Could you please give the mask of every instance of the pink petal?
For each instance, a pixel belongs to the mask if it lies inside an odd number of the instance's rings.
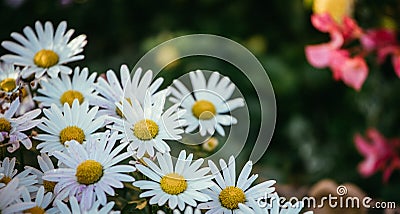
[[[312,45],[306,46],[305,51],[306,57],[309,63],[315,67],[318,68],[322,68],[326,67],[330,65],[332,59],[331,54],[343,45],[343,38],[339,32],[335,31],[334,31],[330,33],[331,37],[331,41],[327,43],[316,45]]]
[[[375,173],[378,169],[377,165],[377,161],[375,157],[371,156],[368,156],[365,160],[358,165],[358,169],[359,173],[363,176],[368,177]]]
[[[350,58],[346,60],[341,69],[342,73],[342,79],[344,83],[351,87],[352,87],[358,91],[360,90],[362,86],[368,75],[368,67],[365,61],[362,57],[357,57],[353,58]]]
[[[305,50],[305,54],[308,61],[311,65],[317,68],[323,68],[328,66],[330,62],[330,57],[332,50],[331,46],[328,44],[320,44],[318,45],[312,45],[306,46]]]
[[[311,17],[311,22],[313,26],[317,29],[322,32],[330,32],[338,29],[338,27],[336,23],[331,16],[327,13],[322,13],[324,14],[313,14]]]

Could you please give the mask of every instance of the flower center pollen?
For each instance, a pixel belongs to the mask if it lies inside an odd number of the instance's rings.
[[[222,206],[226,208],[231,210],[238,209],[238,204],[240,203],[244,203],[246,199],[246,197],[242,189],[239,188],[234,186],[228,186],[220,192],[219,196],[219,200],[220,200]]]
[[[76,126],[68,126],[62,130],[61,131],[59,135],[60,137],[60,142],[63,144],[68,141],[72,140],[76,140],[78,142],[82,144],[85,138],[85,135],[82,129]]]
[[[54,190],[54,188],[56,184],[56,182],[49,181],[45,180],[43,180],[43,184],[44,188],[46,191],[47,192],[53,192]]]
[[[183,192],[187,189],[187,183],[183,176],[180,175],[176,173],[169,173],[162,177],[160,183],[161,189],[165,192],[171,195],[177,195]]]
[[[7,185],[12,179],[10,177],[6,176],[4,176],[1,180],[0,178],[0,183],[3,183]]]
[[[134,124],[133,131],[134,134],[138,139],[148,141],[146,140],[150,140],[156,137],[159,131],[159,128],[157,124],[153,120],[145,119],[143,120],[141,120]]]
[[[63,106],[64,103],[68,103],[70,107],[71,106],[72,106],[73,101],[77,98],[80,104],[84,101],[84,97],[82,93],[78,91],[74,90],[67,90],[69,91],[65,91],[60,98],[60,101]]]
[[[0,118],[0,132],[5,132],[9,133],[12,127],[10,122],[6,119],[4,118]]]
[[[14,78],[7,78],[3,80],[0,83],[0,88],[2,91],[9,92],[13,91],[16,87],[17,86],[16,81]]]
[[[34,64],[38,66],[38,67],[47,68],[51,67],[57,64],[59,60],[59,56],[54,51],[50,50],[42,49],[35,54],[34,59]]]
[[[206,100],[199,100],[195,102],[192,108],[192,112],[195,117],[202,120],[208,120],[213,118],[216,113],[216,109],[214,105],[210,102]]]
[[[94,160],[87,160],[78,165],[75,176],[77,177],[77,181],[81,184],[83,184],[88,185],[93,184],[100,180],[100,179],[103,175],[103,166],[98,162]]]
[[[36,206],[34,207],[33,207],[24,211],[24,213],[37,214],[44,214],[45,212],[43,208]]]

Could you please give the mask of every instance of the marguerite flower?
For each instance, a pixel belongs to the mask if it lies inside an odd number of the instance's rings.
[[[48,180],[43,180],[43,176],[45,172],[55,169],[53,163],[50,158],[46,153],[41,153],[41,155],[37,157],[40,169],[41,169],[41,171],[33,167],[29,166],[25,166],[25,169],[31,169],[32,174],[34,174],[37,176],[38,184],[44,186],[44,188],[46,191],[47,192],[54,192],[54,188],[56,184],[55,182],[47,181]]]
[[[78,201],[75,196],[70,196],[69,199],[70,208],[64,203],[60,200],[56,200],[56,204],[58,209],[61,214],[117,214],[121,213],[117,211],[112,211],[113,205],[114,207],[115,202],[110,202],[105,205],[100,209],[100,202],[98,201],[94,202],[92,207],[88,210],[85,210],[82,206],[83,204],[78,202]]]
[[[31,208],[35,206],[35,203],[31,202],[20,202],[16,203],[20,197],[22,189],[21,184],[19,184],[19,181],[17,177],[9,182],[9,184],[4,187],[0,189],[0,211],[2,214],[6,214],[19,213],[23,211]]]
[[[10,161],[10,157],[6,157],[1,163],[0,161],[0,174],[4,175],[0,181],[0,183],[4,183],[7,187],[11,182],[12,180],[16,179],[20,180],[18,182],[19,187],[25,187],[29,192],[33,192],[37,191],[38,187],[34,186],[37,182],[36,177],[36,175],[32,175],[30,169],[26,169],[20,173],[18,174],[17,175],[18,170],[15,167],[16,158],[14,156]]]
[[[8,139],[8,142],[2,145],[3,146],[11,145],[6,149],[10,152],[13,152],[18,149],[21,143],[28,149],[32,148],[32,143],[30,139],[23,131],[26,131],[36,126],[42,121],[34,119],[41,113],[41,109],[36,109],[26,113],[22,116],[18,117],[17,118],[13,117],[17,110],[20,104],[19,99],[12,102],[8,110],[3,114],[0,113],[0,143]]]
[[[45,172],[43,179],[56,182],[55,191],[57,195],[57,199],[63,200],[68,196],[77,196],[83,208],[87,210],[91,208],[95,199],[99,200],[101,205],[106,205],[107,201],[106,194],[113,196],[115,193],[113,188],[123,188],[123,182],[133,182],[134,178],[124,173],[135,171],[135,167],[128,165],[115,165],[132,155],[127,152],[119,153],[125,148],[127,143],[122,143],[114,148],[116,141],[119,137],[116,131],[110,136],[108,131],[102,135],[100,140],[93,139],[89,141],[84,145],[74,140],[67,142],[66,152],[55,151],[54,156],[66,166]]]
[[[163,82],[163,78],[157,78],[152,84],[152,77],[153,75],[151,70],[148,70],[142,77],[142,69],[138,68],[134,73],[132,80],[130,77],[131,73],[126,65],[121,65],[120,72],[120,81],[117,77],[113,70],[108,70],[106,74],[107,80],[101,77],[98,78],[98,81],[95,85],[97,91],[106,99],[99,99],[98,105],[104,108],[103,110],[100,110],[101,113],[120,118],[122,117],[122,113],[115,104],[125,99],[130,103],[136,98],[140,104],[143,105],[146,92],[148,91],[151,95],[155,94],[158,89]]]
[[[83,59],[84,55],[76,55],[83,51],[83,48],[87,43],[85,35],[81,35],[70,41],[71,37],[75,30],[70,29],[66,33],[67,23],[64,21],[59,24],[55,32],[54,31],[52,23],[46,22],[44,26],[38,20],[35,24],[36,35],[30,26],[25,27],[23,31],[25,36],[15,32],[11,34],[11,37],[15,39],[18,43],[7,41],[2,42],[1,45],[6,49],[16,54],[17,55],[8,54],[1,57],[2,60],[9,63],[22,66],[28,66],[22,70],[22,77],[26,78],[35,73],[35,78],[40,78],[45,73],[52,77],[57,76],[59,72],[67,74],[71,73],[72,69],[62,64]]]
[[[49,109],[44,109],[43,111],[46,118],[42,118],[43,123],[38,125],[39,128],[48,134],[38,134],[34,139],[44,141],[37,146],[41,153],[48,152],[50,156],[55,151],[65,151],[65,142],[72,140],[83,143],[92,138],[98,138],[100,134],[95,132],[105,125],[105,117],[96,117],[98,107],[93,107],[89,110],[89,103],[85,101],[81,105],[77,99],[75,99],[72,104],[72,108],[68,103],[64,103],[63,111],[53,103]]]
[[[149,92],[145,95],[143,107],[136,98],[130,102],[126,99],[122,100],[122,104],[116,103],[117,106],[125,117],[120,119],[114,118],[112,120],[115,124],[110,128],[122,132],[124,135],[123,141],[131,142],[130,146],[132,150],[137,150],[137,157],[140,158],[147,154],[152,157],[154,156],[154,148],[158,151],[162,153],[170,151],[170,146],[163,140],[176,140],[181,138],[180,134],[184,131],[179,127],[185,122],[179,119],[185,111],[183,110],[177,110],[177,104],[171,107],[163,113],[163,107],[164,109],[166,91],[164,90],[157,96],[151,96]]]
[[[266,194],[272,193],[275,189],[274,187],[270,187],[275,183],[275,180],[269,180],[250,188],[251,184],[257,179],[258,175],[256,174],[249,177],[252,167],[252,162],[248,161],[242,170],[236,182],[235,158],[231,156],[227,165],[225,161],[221,159],[220,164],[223,174],[220,171],[214,163],[210,160],[208,162],[212,173],[215,177],[216,184],[206,191],[205,191],[212,199],[211,201],[203,203],[198,206],[199,209],[208,209],[207,213],[221,213],[228,214],[233,213],[235,214],[239,212],[239,204],[245,204],[247,207],[249,199],[258,198],[262,197]]]
[[[23,189],[21,194],[23,202],[32,202],[32,198],[36,199],[33,201],[35,205],[34,207],[24,210],[24,213],[29,213],[33,214],[40,213],[44,213],[48,214],[57,213],[57,209],[51,208],[47,209],[52,201],[53,199],[53,193],[49,192],[45,194],[45,190],[43,186],[41,186],[38,191],[33,198],[31,195],[27,190],[26,188]]]
[[[229,100],[236,87],[230,80],[228,77],[223,77],[217,72],[213,72],[207,83],[202,71],[198,70],[189,73],[193,89],[193,91],[189,91],[178,79],[173,82],[176,89],[172,87],[171,92],[174,97],[170,97],[170,101],[179,105],[183,108],[187,110],[183,117],[187,123],[186,133],[192,132],[198,127],[200,127],[200,133],[202,137],[208,133],[212,135],[216,130],[220,135],[224,136],[225,132],[222,126],[228,126],[237,123],[237,119],[232,116],[224,113],[229,112],[239,107],[245,106],[243,98],[237,98]]]
[[[0,93],[9,96],[14,93],[19,91],[20,85],[20,69],[12,64],[4,63],[0,62]],[[0,96],[3,97],[4,95]]]
[[[142,158],[147,165],[147,167],[140,164],[135,164],[138,170],[151,180],[144,180],[136,181],[132,184],[143,190],[147,190],[140,194],[140,198],[151,197],[148,204],[158,204],[160,207],[168,202],[168,207],[174,210],[177,206],[180,210],[184,210],[185,206],[188,205],[196,207],[197,205],[197,201],[204,202],[210,199],[208,196],[200,191],[212,186],[213,184],[211,175],[206,175],[209,171],[209,167],[199,168],[205,160],[199,159],[192,163],[193,154],[189,154],[186,158],[186,151],[183,149],[180,153],[174,168],[170,153],[157,153],[156,155],[159,166],[157,166],[154,162],[147,158]]]
[[[83,68],[81,71],[79,67],[76,67],[74,70],[72,79],[66,74],[61,74],[61,78],[57,76],[47,79],[42,79],[40,83],[42,87],[37,91],[43,95],[34,97],[34,100],[39,101],[45,107],[50,107],[54,102],[59,108],[63,107],[64,103],[68,103],[71,107],[74,100],[77,99],[81,105],[85,100],[91,105],[95,105],[100,97],[96,96],[97,92],[94,91],[94,81],[97,73],[95,72],[88,77],[89,73],[88,68]]]

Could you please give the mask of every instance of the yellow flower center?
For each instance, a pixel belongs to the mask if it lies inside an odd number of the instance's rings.
[[[138,121],[135,125],[134,123],[133,132],[134,134],[138,139],[143,140],[145,141],[150,140],[156,137],[159,131],[159,128],[157,124],[153,121],[148,119]]]
[[[116,111],[117,115],[118,115],[122,118],[124,118],[124,116],[121,110],[117,107],[116,106]],[[132,104],[132,102],[130,98],[125,98],[128,102],[131,106]],[[121,100],[119,103],[122,104]]]
[[[82,93],[78,91],[74,90],[67,90],[69,91],[65,91],[60,98],[60,101],[63,106],[64,103],[68,103],[70,107],[71,106],[72,106],[73,101],[77,98],[80,104],[84,101],[84,97]]]
[[[62,130],[61,131],[59,135],[60,137],[60,141],[63,145],[66,141],[75,140],[82,144],[85,138],[85,135],[82,129],[76,126],[68,126]]]
[[[183,176],[180,175],[176,173],[169,173],[162,177],[160,183],[161,189],[165,192],[171,195],[177,195],[185,191],[187,187],[187,183]]]
[[[17,86],[16,81],[14,78],[7,78],[3,80],[0,83],[0,88],[2,91],[9,92],[13,91],[16,87]]]
[[[56,182],[49,181],[45,180],[43,180],[43,184],[44,188],[46,191],[47,192],[53,192],[54,190],[54,188],[56,184]]]
[[[103,166],[98,162],[94,160],[87,160],[78,165],[76,172],[77,181],[81,184],[83,184],[88,185],[93,184],[100,180],[103,174]]]
[[[192,112],[195,117],[202,120],[208,120],[213,118],[216,113],[216,109],[214,105],[210,102],[205,100],[200,100],[195,102],[192,108]]]
[[[234,186],[228,186],[220,192],[219,196],[219,200],[220,200],[222,206],[226,208],[231,210],[238,209],[238,204],[240,203],[244,203],[246,199],[246,197],[242,189],[239,188]]]
[[[7,185],[12,179],[10,177],[6,176],[4,176],[1,180],[0,178],[0,183],[3,183]]]
[[[5,132],[9,133],[12,127],[10,122],[6,119],[4,118],[0,118],[0,132]]]
[[[34,207],[33,207],[24,211],[24,213],[37,214],[44,214],[45,212],[45,210],[43,208],[36,206]]]
[[[57,64],[59,60],[59,56],[54,52],[55,51],[42,49],[36,53],[33,60],[34,60],[34,64],[38,66],[38,67],[47,68],[51,67]]]

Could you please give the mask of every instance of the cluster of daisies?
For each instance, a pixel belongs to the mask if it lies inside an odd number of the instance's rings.
[[[143,72],[140,68],[132,72],[123,64],[118,75],[112,69],[99,77],[87,68],[70,68],[65,64],[83,59],[82,51],[87,42],[85,34],[72,39],[74,30],[67,30],[67,22],[61,22],[55,30],[52,24],[36,22],[34,29],[25,26],[22,34],[12,32],[11,36],[15,41],[5,41],[0,44],[12,53],[1,56],[0,77],[0,147],[1,151],[0,170],[0,213],[118,213],[121,208],[113,199],[118,196],[118,189],[130,187],[129,191],[138,191],[139,199],[144,199],[151,208],[158,207],[158,213],[168,212],[173,213],[300,213],[302,205],[294,206],[260,208],[256,201],[261,197],[274,192],[274,179],[252,186],[258,175],[251,175],[252,161],[247,162],[236,180],[235,161],[233,156],[226,162],[221,158],[218,166],[211,160],[198,159],[182,150],[177,158],[171,157],[169,141],[181,140],[185,133],[197,132],[202,136],[225,135],[225,128],[238,122],[229,112],[244,105],[243,98],[230,99],[236,86],[227,78],[214,71],[208,78],[201,70],[190,72],[191,90],[177,79],[171,87],[161,90],[162,78],[153,79],[152,71]],[[20,143],[37,158],[37,163],[25,163],[22,156],[17,158],[14,152],[20,149]],[[167,100],[172,103],[167,109]]]

